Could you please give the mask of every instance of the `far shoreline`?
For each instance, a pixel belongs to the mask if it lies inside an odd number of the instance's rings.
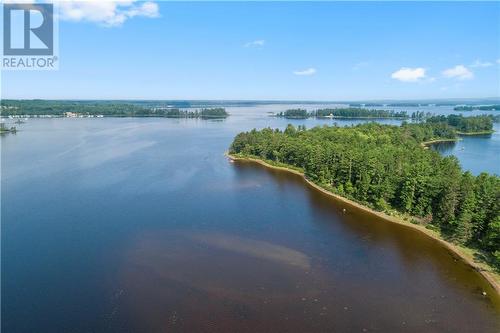
[[[493,268],[486,263],[478,263],[474,261],[473,253],[471,253],[472,249],[456,245],[443,239],[438,232],[430,230],[421,225],[410,223],[396,217],[388,215],[383,212],[376,211],[368,207],[329,191],[325,189],[306,178],[303,172],[283,166],[277,166],[270,164],[263,160],[255,158],[235,156],[227,152],[225,154],[231,161],[245,161],[259,164],[268,168],[289,172],[302,177],[309,186],[345,204],[347,204],[355,208],[376,216],[388,222],[395,223],[410,228],[423,234],[438,242],[454,254],[458,256],[461,260],[478,272],[490,285],[494,289],[498,296],[500,296],[500,274],[496,273]]]

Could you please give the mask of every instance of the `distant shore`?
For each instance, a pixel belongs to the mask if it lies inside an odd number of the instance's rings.
[[[500,294],[500,274],[496,273],[493,268],[486,263],[479,263],[474,260],[474,250],[451,243],[443,239],[438,232],[430,230],[421,225],[409,223],[397,217],[391,216],[383,212],[373,210],[373,209],[329,191],[323,188],[317,184],[306,178],[303,172],[297,169],[293,169],[286,166],[275,166],[261,159],[256,158],[236,156],[226,153],[226,155],[230,160],[237,161],[246,161],[256,163],[269,168],[289,172],[302,177],[308,185],[321,192],[343,203],[381,218],[386,221],[404,226],[420,232],[440,243],[463,260],[466,263],[482,275],[494,289],[499,296]],[[436,142],[441,141],[457,141],[456,140],[435,140]]]

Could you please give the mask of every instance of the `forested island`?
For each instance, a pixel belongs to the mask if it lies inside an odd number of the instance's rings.
[[[1,112],[2,116],[19,116],[24,117],[43,116],[68,117],[91,116],[136,117],[156,117],[179,118],[225,118],[229,115],[224,108],[219,107],[211,108],[190,109],[184,110],[174,107],[162,105],[155,105],[150,102],[148,104],[141,102],[131,103],[127,103],[115,101],[62,101],[40,100],[1,100]]]
[[[304,109],[290,109],[276,114],[277,117],[282,117],[288,119],[327,118],[341,118],[364,119],[381,119],[388,118],[408,120],[436,124],[446,124],[455,130],[456,134],[468,135],[487,134],[493,133],[493,122],[499,120],[500,116],[484,115],[469,117],[464,117],[461,115],[450,115],[446,116],[442,115],[437,116],[427,112],[417,111],[409,115],[404,111],[381,110],[357,108],[334,108],[332,109],[321,109],[309,112]]]
[[[450,115],[446,116],[440,115],[442,116],[434,116],[426,118],[426,122],[433,124],[445,123],[454,128],[457,134],[466,135],[474,135],[489,134],[493,133],[493,122],[498,120],[498,116],[486,115],[475,116],[469,117],[464,117],[461,115]]]
[[[326,109],[320,109],[309,112],[304,109],[290,109],[276,114],[277,117],[283,117],[289,119],[302,119],[318,117],[319,118],[371,118],[375,119],[392,118],[406,119],[410,117],[406,112],[402,111],[383,110],[359,108],[328,108]]]
[[[296,127],[289,125],[284,131],[267,128],[259,131],[255,130],[238,134],[230,147],[230,157],[253,158],[303,173],[308,180],[330,192],[352,200],[372,209],[401,217],[437,230],[449,241],[480,250],[492,266],[500,270],[500,177],[485,173],[475,176],[462,170],[455,156],[442,157],[437,151],[422,149],[422,142],[433,140],[452,139],[456,137],[456,129],[447,122],[433,121],[395,126],[370,123],[348,127],[316,127],[308,130],[302,125]]]
[[[500,104],[496,105],[463,105],[454,107],[455,112],[456,111],[499,111],[500,109]]]

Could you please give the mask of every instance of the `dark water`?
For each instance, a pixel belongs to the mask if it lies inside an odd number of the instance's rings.
[[[266,117],[260,110],[241,109],[239,113],[223,121],[156,119],[33,119],[22,125],[19,133],[2,137],[2,332],[292,332],[336,331],[423,332],[497,332],[499,328],[500,301],[485,281],[475,272],[438,244],[402,226],[386,223],[366,214],[344,206],[307,187],[300,177],[266,169],[249,163],[229,163],[223,155],[235,134],[253,127],[275,126],[284,127],[288,121]],[[483,162],[483,169],[495,170],[497,163]],[[312,127],[317,120],[295,121]]]

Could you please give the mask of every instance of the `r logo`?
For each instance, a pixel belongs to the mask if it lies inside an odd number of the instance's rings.
[[[51,56],[54,52],[54,44],[53,35],[54,29],[53,8],[53,4],[21,4],[3,4],[4,15],[3,20],[4,24],[3,35],[3,49],[4,55],[15,56],[23,55],[44,56]]]

